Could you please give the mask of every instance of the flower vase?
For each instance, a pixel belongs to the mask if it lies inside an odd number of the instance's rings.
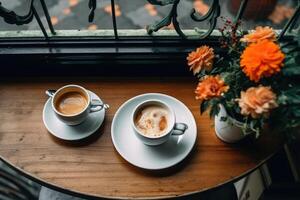
[[[244,133],[242,129],[243,125],[243,123],[235,119],[228,115],[223,105],[220,105],[220,110],[217,116],[215,116],[215,132],[217,137],[223,141],[227,143],[236,143],[238,142],[247,136],[251,131]]]

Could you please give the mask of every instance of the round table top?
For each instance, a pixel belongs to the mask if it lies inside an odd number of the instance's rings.
[[[270,132],[264,134],[256,141],[247,141],[237,144],[227,144],[219,140],[215,135],[212,122],[206,114],[201,116],[199,112],[199,102],[194,99],[194,90],[197,83],[191,78],[171,78],[167,79],[149,78],[140,79],[106,78],[89,79],[84,78],[73,80],[65,80],[61,79],[49,80],[44,79],[32,81],[28,80],[10,81],[1,81],[0,86],[1,97],[0,102],[0,157],[26,175],[49,187],[71,193],[97,197],[136,198],[151,198],[180,196],[213,188],[238,179],[257,168],[280,148],[280,141],[274,138]],[[122,103],[134,96],[150,92],[155,92],[167,94],[173,96],[184,103],[192,112],[196,120],[198,132],[195,146],[189,157],[176,166],[162,171],[150,171],[139,169],[126,162],[117,152],[112,144],[110,132],[113,116]],[[106,113],[106,118],[103,125],[94,136],[85,141],[77,142],[66,142],[55,138],[47,132],[42,120],[43,107],[47,99],[44,90],[55,89],[70,83],[81,85],[99,95],[101,99],[110,104],[110,108]]]

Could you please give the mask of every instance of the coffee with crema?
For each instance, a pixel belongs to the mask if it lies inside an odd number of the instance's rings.
[[[169,118],[169,114],[168,109],[158,105],[149,105],[139,109],[136,115],[134,122],[136,127],[143,135],[153,137],[157,137],[161,136],[165,134],[168,128]]]
[[[63,114],[68,115],[73,115],[79,113],[84,110],[87,105],[87,101],[88,102],[84,94],[83,94],[79,92],[71,91],[73,92],[67,92],[63,94],[56,100],[55,107],[57,111]]]

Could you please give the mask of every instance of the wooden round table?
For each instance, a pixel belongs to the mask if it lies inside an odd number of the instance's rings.
[[[217,187],[223,184],[237,180],[250,173],[262,164],[276,152],[281,145],[280,141],[270,133],[266,133],[256,141],[248,141],[233,145],[227,144],[219,140],[215,135],[212,122],[207,115],[200,116],[199,109],[199,102],[194,99],[194,90],[197,84],[193,78],[172,78],[168,79],[148,78],[140,79],[106,78],[89,79],[85,78],[73,80],[57,79],[52,81],[48,79],[33,80],[1,81],[0,86],[0,122],[0,155],[3,160],[29,177],[48,187],[65,192],[86,197],[143,198],[171,197],[185,195]],[[175,167],[161,171],[146,171],[135,167],[126,162],[115,150],[111,140],[110,130],[113,117],[120,105],[130,98],[140,94],[154,92],[164,93],[175,97],[187,105],[192,112],[196,120],[198,131],[197,141],[194,149],[187,159]],[[42,110],[47,98],[45,94],[45,89],[55,89],[70,83],[79,84],[99,95],[110,107],[106,114],[106,119],[99,131],[87,140],[74,143],[66,142],[57,139],[47,132],[42,120]]]

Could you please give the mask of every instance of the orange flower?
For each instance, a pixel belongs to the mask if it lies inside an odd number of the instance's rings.
[[[211,70],[213,63],[214,56],[214,52],[213,49],[207,46],[202,46],[198,48],[197,47],[196,51],[191,52],[188,56],[187,58],[188,62],[188,64],[190,67],[191,65],[190,70],[193,70],[194,75],[195,74],[199,73],[201,69]]]
[[[267,40],[264,40],[257,43],[253,43],[248,46],[244,51],[241,56],[240,66],[243,68],[243,72],[253,81],[257,82],[263,77],[269,77],[274,74],[280,72],[285,56],[281,51],[279,46],[275,43]]]
[[[269,113],[271,109],[275,108],[278,106],[276,102],[276,94],[272,92],[270,87],[258,86],[260,87],[252,87],[247,89],[246,92],[242,91],[241,94],[241,98],[237,99],[239,106],[241,109],[241,114],[244,115],[251,115],[251,117],[256,118],[260,117],[261,115],[268,116]]]
[[[265,27],[257,26],[259,27],[256,27],[255,31],[244,36],[241,40],[243,42],[251,43],[255,43],[265,39],[271,41],[275,41],[276,39],[276,35],[273,29],[267,26]]]
[[[222,93],[227,92],[229,88],[230,87],[226,85],[219,75],[215,76],[206,76],[205,79],[200,82],[199,83],[195,91],[197,100],[206,100],[210,99],[214,97],[218,97],[222,95]]]

